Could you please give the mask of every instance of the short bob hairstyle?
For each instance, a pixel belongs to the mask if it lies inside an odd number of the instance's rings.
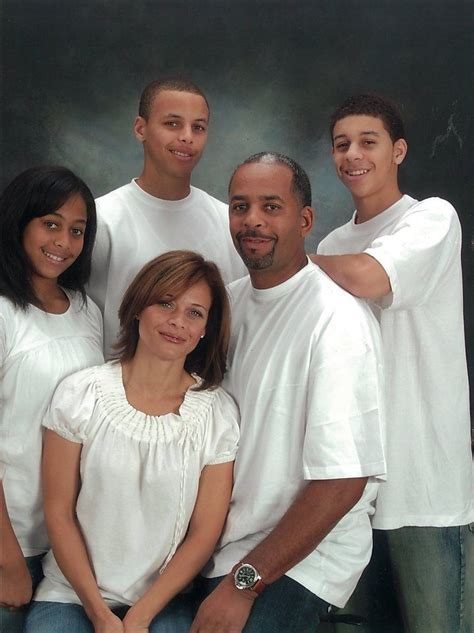
[[[120,331],[119,339],[115,347],[118,357],[122,361],[131,360],[135,354],[139,338],[139,324],[137,317],[145,308],[165,298],[177,297],[197,282],[204,281],[210,286],[212,302],[206,327],[206,334],[199,342],[195,349],[187,355],[184,366],[189,373],[196,373],[203,381],[195,390],[202,390],[218,386],[224,377],[230,329],[230,308],[226,290],[219,269],[213,262],[207,261],[200,255],[191,251],[177,250],[168,252],[152,260],[141,269],[126,291],[119,309]]]
[[[31,281],[31,267],[23,247],[23,235],[25,228],[30,221],[56,211],[72,197],[81,196],[87,208],[87,221],[82,252],[69,268],[58,277],[58,284],[63,288],[80,292],[84,301],[86,301],[85,285],[89,278],[91,269],[91,258],[97,227],[95,202],[91,192],[85,183],[67,168],[58,166],[40,166],[26,169],[12,180],[0,197],[0,294],[8,298],[17,306],[25,310],[32,304],[41,307],[41,303],[34,291]]]

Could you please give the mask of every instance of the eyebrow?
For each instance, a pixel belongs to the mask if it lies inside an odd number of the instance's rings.
[[[58,216],[65,221],[65,217],[60,213],[57,211],[53,211],[46,214],[44,215],[51,215]],[[77,219],[72,222],[77,223],[87,224],[87,220],[81,219],[83,218],[79,218]]]
[[[173,113],[169,113],[165,115],[164,114],[164,118],[171,118],[181,119],[185,118],[181,115]],[[197,118],[192,121],[197,122],[203,122],[208,123],[208,119],[206,118]]]
[[[262,195],[258,196],[258,200],[267,201],[277,200],[283,202],[284,202],[283,198],[277,195]],[[242,194],[239,194],[232,196],[230,200],[231,201],[245,200],[248,196]]]
[[[366,130],[368,131],[364,131],[359,134],[361,136],[367,135],[371,135],[380,136],[380,133],[377,132],[372,130]],[[334,141],[335,141],[341,138],[346,138],[347,136],[347,134],[340,134],[336,136],[334,136]]]

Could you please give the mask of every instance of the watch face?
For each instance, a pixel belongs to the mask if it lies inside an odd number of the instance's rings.
[[[258,574],[256,570],[252,565],[248,564],[242,564],[236,571],[234,575],[236,587],[240,589],[244,589],[251,588],[255,584],[258,579]]]

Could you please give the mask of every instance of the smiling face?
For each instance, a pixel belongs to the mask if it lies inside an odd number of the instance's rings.
[[[145,170],[150,169],[162,177],[189,179],[192,171],[200,159],[206,143],[209,113],[205,100],[199,95],[187,92],[168,90],[163,90],[156,95],[151,104],[148,119],[137,116],[134,127],[136,137],[143,143],[145,155]]]
[[[230,202],[229,207],[230,229],[235,246],[250,272],[253,285],[258,288],[268,288],[283,282],[297,272],[306,261],[304,246],[304,237],[311,231],[313,219],[312,208],[303,205],[293,190],[293,174],[290,168],[277,162],[255,162],[244,164],[238,168],[233,177],[229,188]]]
[[[58,276],[71,266],[81,253],[84,245],[84,237],[87,220],[87,211],[85,202],[80,195],[75,195],[67,200],[61,207],[54,212],[32,219],[25,227],[22,240],[24,250],[31,268],[31,280],[34,289],[46,281],[57,282]]]
[[[398,188],[398,167],[405,157],[407,149],[406,143],[403,138],[393,142],[381,119],[376,117],[364,115],[351,115],[336,122],[333,132],[333,158],[338,177],[350,191],[358,208],[364,204],[370,203],[381,211],[395,202],[401,195]]]
[[[148,353],[167,361],[184,361],[186,357],[197,345],[204,334],[212,301],[211,291],[206,281],[200,281],[191,286],[177,297],[166,297],[156,303],[145,308],[139,315],[139,339],[136,353]]]

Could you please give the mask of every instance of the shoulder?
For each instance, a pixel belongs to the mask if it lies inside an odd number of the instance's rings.
[[[227,284],[226,288],[229,298],[232,302],[236,300],[236,298],[240,296],[244,293],[250,289],[251,285],[250,277],[247,275]]]
[[[413,204],[404,210],[399,216],[388,232],[393,238],[409,242],[413,247],[417,246],[423,249],[430,244],[444,245],[449,247],[460,243],[461,235],[461,225],[457,214],[452,204],[442,198],[432,197],[419,201],[413,200]]]
[[[84,301],[80,293],[68,290],[64,290],[69,298],[74,315],[76,315],[78,319],[86,318],[98,323],[102,323],[102,315],[96,303],[88,296],[86,297],[86,301]]]
[[[204,203],[208,209],[210,209],[219,215],[223,215],[227,218],[228,209],[228,205],[225,203],[212,196],[208,193],[196,187],[191,186],[191,192],[192,196],[200,199],[201,203]]]
[[[352,219],[338,227],[334,229],[325,237],[321,240],[317,248],[318,254],[325,254],[324,251],[326,247],[334,242],[336,242],[341,238],[346,237],[351,231],[353,224],[353,219]]]
[[[73,395],[76,400],[78,398],[96,384],[101,374],[105,365],[96,365],[94,366],[88,367],[75,372],[64,378],[59,384],[56,390],[54,398],[56,399],[65,397],[69,394]]]
[[[133,186],[131,182],[126,184],[102,196],[98,197],[95,201],[99,221],[108,219],[110,215],[113,217],[123,208],[122,206],[125,201],[133,195]]]
[[[414,204],[407,209],[401,218],[408,218],[422,214],[427,219],[433,219],[433,221],[440,221],[458,224],[459,222],[457,212],[451,203],[441,198],[435,197],[431,197],[420,201],[414,201]]]
[[[16,316],[20,312],[25,312],[19,308],[20,307],[15,306],[11,300],[4,296],[0,296],[0,317],[3,317],[6,321],[9,317]]]

